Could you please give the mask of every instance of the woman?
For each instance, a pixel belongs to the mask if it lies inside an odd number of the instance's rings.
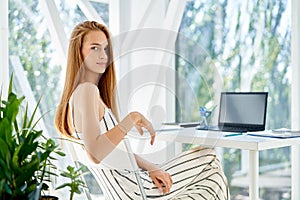
[[[113,152],[123,141],[124,136],[135,126],[141,135],[143,134],[143,128],[147,129],[151,136],[150,144],[153,144],[155,139],[155,132],[151,124],[144,116],[137,112],[132,112],[119,122],[116,105],[116,83],[111,38],[108,30],[105,26],[93,21],[86,21],[76,26],[72,33],[69,45],[66,76],[64,88],[61,100],[56,113],[55,122],[57,128],[61,134],[72,137],[75,132],[76,136],[84,141],[85,148],[91,160],[96,163],[102,163],[109,157],[115,156]],[[161,166],[156,165],[143,159],[139,156],[135,155],[139,168],[148,172],[148,176],[143,177],[147,186],[144,185],[147,194],[147,198],[162,199],[229,199],[229,193],[225,177],[222,171],[220,164],[211,148],[195,148],[179,155]],[[138,195],[135,191],[131,190],[130,184],[135,184],[130,179],[117,170],[111,169],[106,173],[113,176],[110,181],[115,181],[115,187],[120,187],[120,191],[124,193],[130,199],[137,199]]]

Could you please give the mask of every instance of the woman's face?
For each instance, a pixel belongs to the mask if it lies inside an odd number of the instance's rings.
[[[82,47],[81,51],[84,61],[85,66],[88,71],[93,73],[100,74],[104,73],[107,66],[108,58],[108,49],[109,51],[106,35],[101,31],[91,31],[85,35],[84,38]]]

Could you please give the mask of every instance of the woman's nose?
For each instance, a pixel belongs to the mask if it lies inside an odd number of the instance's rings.
[[[107,59],[107,57],[106,53],[104,49],[103,48],[100,52],[99,56],[101,60],[103,59]]]

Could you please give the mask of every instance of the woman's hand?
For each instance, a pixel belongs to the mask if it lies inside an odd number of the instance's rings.
[[[155,131],[150,121],[147,120],[143,115],[138,112],[131,112],[118,124],[120,129],[126,134],[131,130],[133,126],[135,126],[140,134],[141,135],[143,135],[143,128],[147,129],[149,131],[151,138],[150,144],[153,145],[155,138]]]
[[[130,115],[131,118],[134,123],[134,124],[136,128],[140,134],[141,135],[143,135],[143,131],[142,127],[146,128],[149,131],[151,138],[150,144],[153,145],[155,139],[155,135],[156,135],[155,131],[150,121],[149,121],[141,114],[137,112],[131,112]]]
[[[140,168],[145,170],[148,171],[150,177],[154,183],[158,188],[164,195],[170,192],[171,186],[172,188],[173,181],[169,173],[165,171],[158,167],[158,165],[152,163],[146,160],[135,154],[135,156],[137,163]]]
[[[169,173],[159,168],[157,169],[156,169],[149,171],[149,175],[151,179],[152,179],[154,183],[158,188],[159,190],[163,192],[164,195],[168,193],[169,193],[173,183],[172,179]]]

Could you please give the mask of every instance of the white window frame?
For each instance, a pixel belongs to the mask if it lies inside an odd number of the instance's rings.
[[[300,19],[300,14],[299,10],[300,8],[300,4],[299,0],[292,0],[291,7],[292,5],[291,12],[292,15],[291,18],[292,19],[291,26],[292,31],[291,36],[291,55],[292,73],[291,96],[291,124],[292,128],[299,129],[300,127]],[[291,147],[291,174],[293,174],[292,179],[292,185],[298,188],[292,188],[292,199],[299,199],[300,195],[300,175],[299,171],[300,165],[300,145],[296,145]]]
[[[300,59],[300,12],[298,12],[300,9],[300,4],[299,0],[291,0],[292,10],[291,8],[292,18],[291,59],[293,75],[292,74],[291,95],[291,122],[292,128],[300,129]],[[9,71],[8,38],[8,1],[0,1],[0,53],[0,83],[2,86],[2,92],[4,96],[9,83]],[[111,23],[111,28],[112,32],[118,32],[124,29],[120,26],[125,25],[121,23],[122,16],[126,12],[128,12],[127,7],[124,5],[129,5],[128,2],[134,3],[134,0],[129,0],[125,2],[124,0],[113,0],[109,1],[110,6],[110,13],[116,12],[117,14],[113,16],[110,16],[110,19],[114,19],[115,27]],[[292,193],[292,197],[294,198],[299,196],[300,186],[300,175],[299,171],[300,165],[300,146],[292,147],[292,171],[293,175],[298,175],[292,177],[292,181],[297,183],[292,185],[298,185],[298,188],[293,188]],[[168,111],[167,116],[168,119],[175,119],[175,106],[172,104],[168,104],[168,106],[166,105]],[[168,96],[167,99],[174,102],[174,96]],[[165,1],[165,3],[175,2],[171,0],[172,1]],[[144,1],[146,2],[151,3],[151,1]],[[130,26],[130,23],[126,25]]]

